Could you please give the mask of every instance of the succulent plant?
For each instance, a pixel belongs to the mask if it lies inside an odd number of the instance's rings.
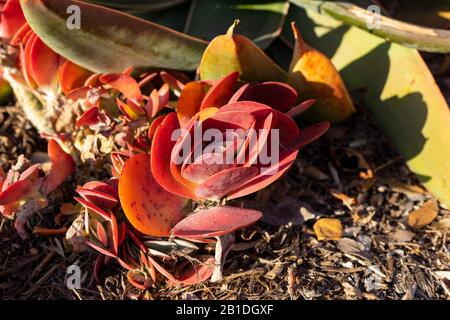
[[[26,236],[24,225],[30,215],[48,204],[48,196],[74,171],[75,161],[62,148],[63,143],[67,144],[78,161],[94,168],[106,163],[111,166],[110,177],[101,181],[90,181],[77,188],[75,217],[66,235],[67,242],[75,251],[90,247],[99,253],[94,269],[96,278],[100,282],[102,266],[115,261],[127,270],[129,282],[144,290],[165,278],[168,285],[192,285],[208,279],[220,280],[225,259],[233,244],[235,231],[252,225],[262,217],[262,212],[245,208],[234,200],[264,189],[287,172],[304,146],[316,140],[330,128],[330,122],[343,122],[356,111],[345,84],[333,62],[322,52],[307,44],[294,25],[294,50],[288,71],[284,70],[263,51],[281,34],[281,27],[289,5],[287,0],[269,6],[281,16],[260,27],[266,34],[253,31],[256,40],[237,33],[239,27],[237,19],[224,35],[204,34],[192,20],[201,15],[198,10],[219,1],[194,1],[186,29],[189,33],[207,36],[208,42],[103,6],[130,11],[145,18],[147,12],[169,7],[183,1],[142,1],[5,0],[1,11],[2,77],[10,83],[21,106],[43,136],[49,138],[48,150],[51,168],[46,174],[39,164],[31,165],[23,158],[6,175],[0,172],[0,213],[16,220],[16,227],[21,236]],[[71,4],[80,7],[83,15],[81,28],[72,30],[66,27],[67,9]],[[357,9],[345,5],[326,2],[327,13],[343,19]],[[299,1],[299,5],[316,8],[318,1]],[[307,127],[299,126],[296,116],[313,124]],[[205,247],[214,247],[215,255],[205,254]]]

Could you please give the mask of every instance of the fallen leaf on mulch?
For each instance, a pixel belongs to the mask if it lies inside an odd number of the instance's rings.
[[[392,242],[410,242],[413,238],[415,234],[412,232],[407,230],[397,229],[396,230],[388,235],[388,240]]]
[[[330,192],[332,196],[342,201],[342,202],[347,208],[351,210],[352,209],[351,207],[357,203],[356,199],[348,196],[335,190],[331,190]]]
[[[322,218],[317,221],[314,225],[314,230],[319,241],[324,240],[338,240],[342,238],[343,234],[343,228],[341,223],[339,219],[326,218]]]
[[[429,224],[437,217],[439,209],[437,201],[433,199],[433,200],[428,201],[419,209],[411,212],[408,217],[408,225],[415,229],[419,229],[424,227]]]

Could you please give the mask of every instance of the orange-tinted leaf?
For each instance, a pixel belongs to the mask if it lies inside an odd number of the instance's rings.
[[[59,74],[59,82],[62,90],[65,95],[69,94],[73,90],[84,86],[85,81],[93,74],[88,70],[83,68],[68,60],[60,67]]]
[[[113,88],[117,90],[121,93],[128,99],[135,101],[139,101],[142,100],[142,94],[139,86],[136,80],[132,77],[128,75],[124,74],[108,74],[100,77],[100,81],[103,83],[108,84]]]
[[[150,162],[150,156],[146,154],[139,154],[130,158],[124,165],[119,182],[119,197],[125,214],[130,222],[136,229],[145,234],[155,236],[168,236],[172,227],[184,217],[183,209],[186,200],[183,198],[165,191],[153,178]]]
[[[0,28],[0,37],[9,39],[13,37],[14,35],[26,22],[25,18],[23,14],[19,0],[7,0],[2,9],[0,21],[1,21]]]
[[[204,82],[194,81],[196,82],[190,82],[186,84],[181,92],[177,106],[177,114],[181,127],[186,127],[186,126],[194,115],[199,111],[203,100],[206,94],[207,86]]]
[[[75,163],[72,157],[64,151],[56,140],[52,139],[48,142],[48,154],[52,165],[49,173],[45,179],[43,185],[43,191],[45,195],[55,190],[61,183],[65,181],[70,174],[75,170]]]

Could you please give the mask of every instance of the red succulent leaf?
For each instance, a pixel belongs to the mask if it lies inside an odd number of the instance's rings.
[[[172,135],[175,130],[179,128],[177,117],[176,113],[169,113],[155,132],[151,150],[151,168],[154,179],[166,190],[177,195],[193,199],[196,199],[194,192],[181,183],[172,176],[170,168],[172,150],[176,142],[172,140]]]
[[[150,162],[150,156],[146,154],[139,154],[130,158],[124,165],[119,182],[119,196],[121,204],[127,218],[136,229],[145,234],[155,236],[168,236],[172,227],[184,217],[183,208],[187,200],[168,192],[161,187],[154,179]]]
[[[203,257],[198,257],[203,263],[193,265],[187,261],[184,265],[180,272],[177,276],[177,280],[184,285],[195,285],[205,281],[210,278],[214,271],[214,265],[215,259],[211,256],[201,256]]]
[[[262,217],[262,213],[258,211],[249,209],[245,209],[227,206],[217,207],[202,210],[190,215],[176,225],[173,229],[174,236],[187,239],[200,239],[224,235],[253,224]]]
[[[153,120],[148,130],[148,139],[152,140],[157,128],[158,128],[160,124],[164,121],[166,115],[162,115],[160,116],[159,116]]]
[[[309,99],[294,107],[287,112],[286,111],[286,115],[291,116],[289,117],[293,118],[299,115],[304,112],[308,109],[314,104],[316,100],[314,99]]]
[[[35,187],[36,183],[30,180],[20,180],[13,183],[7,187],[4,191],[0,193],[0,206],[6,205],[8,204],[12,204],[16,202],[24,200],[30,197],[35,193],[36,189]]]
[[[86,244],[95,250],[106,256],[113,258],[117,258],[117,256],[113,253],[106,249],[90,241],[85,241]]]
[[[115,195],[108,192],[108,193],[96,190],[93,190],[85,188],[79,188],[75,191],[84,199],[100,207],[104,207],[109,209],[116,205],[118,202],[118,200]]]
[[[108,242],[109,244],[107,232],[101,223],[97,221],[96,229],[98,241],[99,239],[100,241],[104,247],[108,247]]]
[[[80,127],[83,126],[89,126],[97,124],[99,121],[99,109],[97,106],[93,106],[95,107],[92,107],[86,111],[77,119],[76,126]]]
[[[110,223],[111,227],[112,241],[114,252],[117,256],[118,255],[120,240],[120,233],[115,215],[113,214],[111,214],[111,219]]]
[[[176,78],[175,76],[168,72],[164,71],[163,71],[159,73],[164,83],[168,84],[170,88],[171,89],[176,91],[181,92],[184,87],[184,82],[182,82],[182,80]]]
[[[298,150],[291,150],[287,151],[281,152],[279,158],[279,162],[274,164],[268,168],[264,168],[264,172],[263,172],[256,176],[244,185],[234,190],[227,195],[227,199],[234,199],[245,196],[258,191],[266,187],[275,181],[283,175],[291,166],[294,162],[298,154]]]
[[[237,91],[234,96],[230,99],[230,103],[240,101],[252,101],[261,103],[269,106],[279,111],[284,112],[288,111],[297,101],[297,93],[295,89],[285,83],[277,82],[263,82],[249,85],[244,89]]]
[[[3,7],[1,11],[0,23],[0,37],[9,39],[13,37],[16,33],[26,22],[19,0],[7,0]]]
[[[29,180],[33,181],[37,179],[39,177],[40,169],[40,164],[36,164],[31,166],[23,172],[22,173],[20,176],[19,180]]]
[[[297,149],[302,147],[316,140],[329,130],[330,126],[330,122],[323,122],[308,127],[300,131],[300,133],[298,137],[287,146],[288,147],[293,149]]]
[[[76,197],[73,198],[87,209],[97,214],[107,221],[110,221],[111,219],[111,215],[92,203],[82,198]]]
[[[229,74],[218,81],[209,89],[201,103],[200,110],[211,107],[219,108],[228,103],[228,102],[233,95],[236,84],[239,77],[239,72],[236,71]]]
[[[149,261],[149,263],[153,265],[158,272],[159,272],[165,277],[172,283],[178,283],[178,280],[170,273],[166,270],[159,264],[149,255],[147,255],[147,257]]]
[[[40,88],[47,93],[55,93],[57,84],[58,72],[61,62],[61,57],[47,46],[38,36],[34,36],[31,42],[27,43],[26,48],[27,46],[25,61],[27,70],[29,75]]]
[[[155,117],[167,104],[169,102],[170,94],[170,89],[169,85],[165,84],[158,90],[154,89],[151,93],[147,102],[147,103],[144,108],[148,116],[151,118]]]
[[[136,80],[132,77],[126,74],[108,74],[106,75],[102,75],[99,79],[103,84],[108,84],[115,89],[122,93],[126,98],[137,102],[142,100],[142,94],[139,85]]]
[[[92,75],[92,72],[68,60],[67,59],[59,69],[59,82],[62,90],[65,95],[69,94],[73,90],[84,86],[84,84],[88,78]]]
[[[158,73],[156,72],[152,72],[154,73],[147,74],[140,79],[138,83],[139,87],[142,88],[148,84],[158,76]]]
[[[233,190],[245,184],[253,178],[258,175],[259,169],[255,167],[236,167],[234,168],[226,169],[215,174],[210,177],[197,186],[195,190],[196,195],[201,198],[214,200],[219,199],[226,195]]]
[[[59,185],[65,181],[70,174],[72,174],[75,169],[75,163],[72,157],[63,150],[59,144],[55,139],[51,139],[48,143],[48,153],[51,163],[51,168],[49,173],[45,179],[42,187],[44,194],[48,194],[56,189]]]

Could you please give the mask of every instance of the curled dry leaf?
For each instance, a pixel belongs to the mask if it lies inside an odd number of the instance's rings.
[[[428,201],[419,209],[411,212],[408,217],[408,225],[415,229],[419,229],[424,227],[432,222],[438,216],[439,209],[437,201],[433,199]]]
[[[343,228],[341,223],[339,219],[325,218],[320,218],[314,225],[314,230],[319,241],[324,240],[338,240],[342,238],[343,234]]]

